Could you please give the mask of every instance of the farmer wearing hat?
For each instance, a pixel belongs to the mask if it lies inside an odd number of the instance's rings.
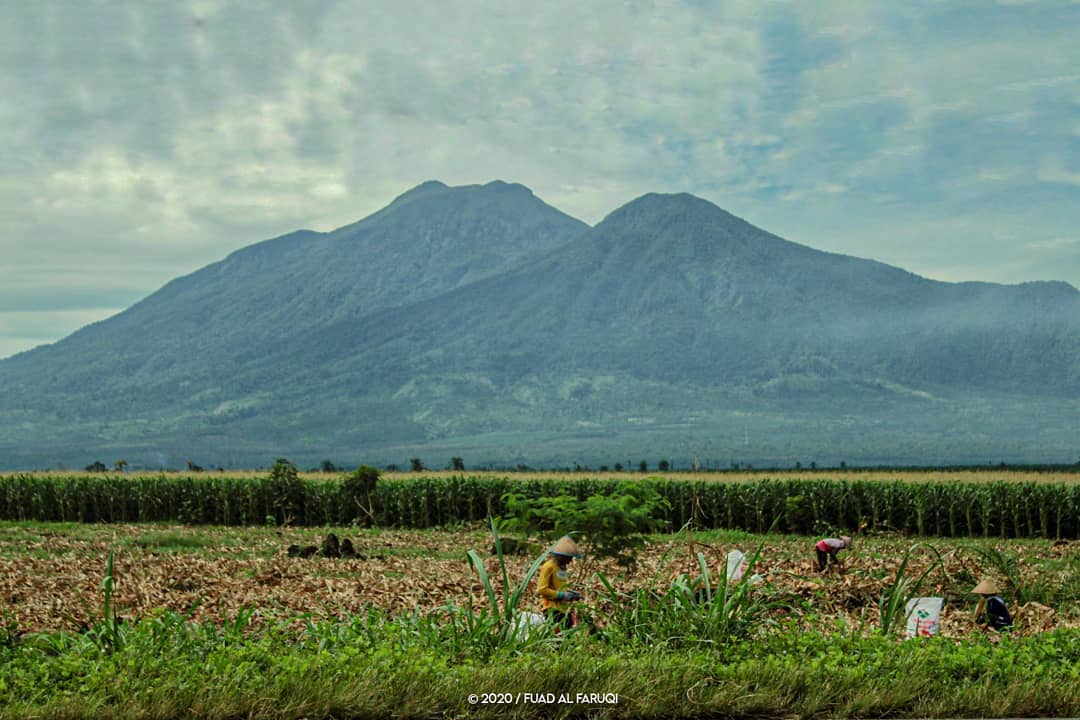
[[[562,589],[567,583],[567,568],[574,558],[582,558],[583,554],[575,541],[570,536],[563,536],[549,551],[550,557],[541,566],[537,583],[537,592],[540,596],[543,608],[551,621],[568,629],[577,623],[571,603],[582,598],[581,594],[574,590]]]
[[[990,580],[984,579],[975,586],[971,592],[981,596],[975,615],[976,623],[999,630],[1009,627],[1014,623],[1004,601],[998,593],[997,586]]]
[[[816,567],[819,572],[824,572],[829,563],[840,564],[837,555],[840,550],[850,548],[852,544],[852,538],[849,536],[842,536],[839,538],[827,538],[820,540],[816,543],[816,554],[817,558]]]

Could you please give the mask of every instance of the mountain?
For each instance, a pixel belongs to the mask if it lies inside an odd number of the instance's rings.
[[[241,249],[219,262],[173,281],[129,309],[105,321],[88,326],[52,346],[34,349],[0,364],[0,377],[13,401],[54,409],[61,423],[64,415],[107,416],[109,412],[159,408],[163,402],[191,396],[193,385],[203,394],[235,373],[292,342],[294,336],[338,321],[429,298],[514,267],[578,237],[589,227],[543,203],[524,186],[496,181],[487,185],[452,188],[433,180],[416,187],[366,219],[327,234],[302,230]],[[44,385],[34,383],[45,373],[50,377]],[[81,398],[80,409],[70,408],[74,398]]]
[[[531,374],[581,370],[619,373],[660,382],[690,382],[707,386],[736,385],[766,391],[770,382],[798,375],[805,380],[841,378],[847,385],[885,381],[918,387],[937,386],[1038,395],[1079,392],[1080,293],[1064,283],[1032,283],[1016,286],[932,281],[877,262],[821,252],[777,238],[695,197],[648,195],[616,211],[576,243],[517,270],[474,283],[427,302],[349,319],[309,332],[302,344],[321,366],[330,363],[372,364],[374,355],[399,357],[399,381],[422,373],[477,372],[509,384]],[[365,350],[358,355],[352,338],[366,337]]]
[[[0,461],[18,465],[89,461],[108,452],[135,463],[176,465],[181,454],[220,464],[264,464],[281,453],[304,460],[398,462],[426,451],[502,464],[615,463],[648,453],[688,460],[701,453],[715,462],[783,462],[800,459],[919,463],[983,460],[1072,461],[1080,399],[1080,293],[1066,283],[939,283],[877,262],[814,250],[776,237],[695,196],[649,194],[618,208],[593,229],[546,205],[523,186],[502,183],[456,188],[429,181],[358,223],[325,234],[302,231],[257,244],[168,285],[130,309],[59,342],[0,362]]]

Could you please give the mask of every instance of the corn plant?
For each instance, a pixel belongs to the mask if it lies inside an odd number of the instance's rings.
[[[905,609],[909,600],[916,596],[923,582],[935,568],[940,568],[944,573],[944,563],[940,553],[934,546],[924,543],[916,543],[907,550],[892,582],[885,590],[879,600],[880,619],[878,628],[881,634],[888,635],[894,633],[897,627],[906,622]],[[914,553],[923,549],[927,550],[935,556],[935,561],[916,579],[909,578],[906,573],[908,564]]]
[[[822,479],[782,480],[767,479],[736,483],[647,478],[639,480],[516,479],[507,477],[420,477],[383,481],[366,493],[364,518],[379,526],[430,527],[506,515],[508,498],[519,497],[530,503],[563,495],[580,503],[637,492],[656,496],[649,518],[679,528],[696,512],[701,527],[764,532],[771,518],[784,515],[789,530],[806,533],[825,527],[853,527],[865,520],[870,527],[923,535],[1080,538],[1080,483],[847,481]],[[316,525],[343,521],[339,483],[299,478],[290,462],[281,459],[268,478],[197,474],[188,476],[86,475],[54,476],[0,475],[0,520],[103,522],[182,522],[190,524],[258,525],[270,514],[277,524]],[[356,506],[354,496],[346,509],[351,517]]]
[[[628,592],[617,592],[610,580],[600,572],[595,575],[605,589],[600,602],[592,610],[606,619],[604,634],[610,639],[623,638],[650,646],[660,643],[677,646],[716,645],[732,639],[762,636],[778,627],[777,619],[806,606],[801,600],[780,594],[752,572],[765,546],[762,541],[747,562],[742,577],[732,582],[726,575],[713,581],[704,552],[695,552],[698,575],[680,574],[664,587],[657,587],[657,583]],[[779,521],[778,517],[768,529],[773,530]],[[689,523],[682,528],[689,535]]]
[[[88,629],[87,636],[102,650],[107,653],[122,650],[125,643],[126,635],[122,626],[122,620],[117,616],[113,600],[114,582],[114,554],[111,549],[107,559],[105,576],[99,586],[103,593],[102,617],[96,624]]]
[[[451,612],[451,620],[462,621],[467,632],[471,635],[478,634],[478,630],[494,635],[500,644],[519,642],[523,640],[518,618],[518,608],[533,578],[545,560],[547,553],[542,553],[533,561],[522,580],[516,586],[511,583],[495,519],[489,518],[491,531],[501,573],[502,604],[500,605],[496,592],[481,556],[474,550],[467,551],[467,558],[470,565],[476,572],[489,602],[490,617],[494,619],[494,623],[484,622],[488,619],[482,616],[478,617],[469,612],[455,614]]]

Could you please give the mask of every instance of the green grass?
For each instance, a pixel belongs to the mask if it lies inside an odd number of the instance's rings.
[[[46,541],[51,538],[61,536],[67,539],[87,541],[100,539],[104,532],[116,532],[116,525],[107,529],[100,525],[82,523],[78,522],[54,522],[30,520],[22,521],[0,520],[0,543],[32,543]]]
[[[343,622],[302,625],[282,622],[253,627],[251,614],[222,626],[195,624],[170,614],[119,628],[121,642],[104,642],[101,634],[37,636],[0,649],[0,718],[202,718],[499,717],[526,718],[583,716],[621,718],[736,716],[821,718],[830,717],[1075,716],[1080,710],[1080,635],[1075,629],[1024,639],[912,642],[783,631],[708,647],[675,646],[662,641],[646,643],[616,632],[601,635],[571,634],[559,641],[464,644],[453,626],[418,617],[389,618],[376,612]],[[617,702],[579,703],[577,693],[618,695]],[[510,694],[487,703],[469,703],[470,695]],[[483,612],[472,618],[482,626],[493,618]],[[538,697],[550,693],[555,703],[537,702]]]
[[[165,552],[178,552],[203,549],[218,546],[219,542],[200,533],[180,530],[165,531],[145,533],[125,541],[125,544],[134,545],[142,548]]]

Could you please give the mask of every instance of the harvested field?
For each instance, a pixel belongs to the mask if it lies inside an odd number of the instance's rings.
[[[20,632],[79,629],[101,618],[102,580],[110,550],[114,556],[114,601],[120,617],[145,618],[166,609],[190,614],[197,621],[223,622],[247,607],[256,609],[256,617],[282,619],[306,614],[315,619],[343,618],[376,606],[396,612],[432,612],[447,604],[486,603],[481,585],[465,561],[465,551],[491,552],[491,536],[481,530],[437,531],[360,530],[348,528],[216,528],[152,525],[0,525],[0,591],[6,622],[16,621]],[[1080,542],[964,540],[928,540],[943,557],[943,569],[934,569],[918,594],[946,596],[941,634],[958,637],[979,631],[971,619],[976,598],[967,592],[981,576],[994,577],[1014,614],[1017,634],[1030,634],[1063,627],[1080,627]],[[790,600],[792,618],[810,627],[870,628],[878,622],[878,601],[892,581],[913,539],[894,536],[858,537],[853,551],[842,554],[843,572],[813,573],[811,538],[776,535],[762,538],[746,534],[714,532],[694,536],[713,573],[722,567],[723,553],[736,547],[750,555],[763,539],[762,555],[753,571]],[[626,576],[618,567],[586,560],[571,566],[571,583],[594,602],[604,596],[595,572],[602,572],[620,592],[644,587],[662,592],[679,572],[697,574],[697,562],[685,536],[655,536],[641,555],[636,573]],[[328,531],[352,542],[359,557],[351,559],[289,557],[289,545],[318,545]],[[933,552],[916,552],[905,575],[915,578],[932,563]],[[533,557],[508,557],[512,585],[520,581]],[[497,558],[491,557],[487,565],[493,579],[499,578]],[[596,604],[598,621],[602,623],[605,602]]]

